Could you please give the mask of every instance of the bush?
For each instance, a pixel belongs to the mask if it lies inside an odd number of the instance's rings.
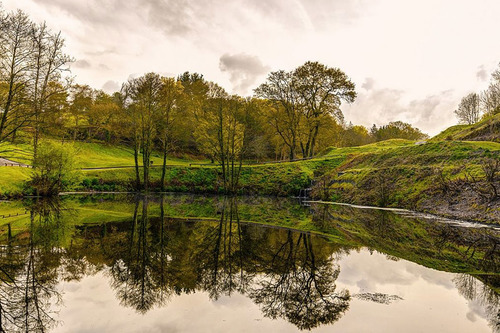
[[[33,172],[29,184],[34,190],[36,195],[43,196],[53,196],[66,189],[78,179],[78,173],[76,170],[75,155],[75,151],[72,145],[50,142],[45,142],[40,145],[36,158],[33,163]]]

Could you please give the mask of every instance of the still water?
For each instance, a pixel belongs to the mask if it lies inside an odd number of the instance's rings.
[[[500,332],[500,232],[492,228],[479,228],[401,213],[321,204],[302,205],[293,200],[264,198],[231,198],[204,196],[167,195],[146,197],[110,196],[66,196],[59,201],[0,202],[0,332],[98,332],[288,332],[309,330],[318,332]]]

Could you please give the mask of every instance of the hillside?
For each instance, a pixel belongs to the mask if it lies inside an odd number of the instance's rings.
[[[313,196],[319,199],[357,204],[390,207],[402,207],[441,215],[485,222],[500,222],[500,200],[490,192],[491,185],[499,189],[498,170],[494,180],[490,183],[485,180],[484,171],[489,161],[500,158],[500,144],[494,142],[472,141],[442,141],[409,145],[391,149],[381,150],[361,148],[359,153],[349,155],[338,168],[319,177],[314,187]]]
[[[450,127],[431,139],[431,141],[454,140],[486,141],[491,141],[500,142],[500,113],[486,118],[477,123],[470,125],[457,125]]]
[[[87,142],[77,141],[70,143],[74,146],[76,154],[75,158],[78,163],[78,167],[83,168],[98,168],[124,166],[134,166],[134,154],[132,149],[123,145],[114,145],[97,142]],[[33,155],[33,148],[31,144],[25,143],[5,143],[0,145],[0,157],[27,164],[31,164]],[[169,156],[168,163],[178,165],[187,165],[194,161],[170,157]],[[161,165],[163,160],[161,154],[154,152],[151,157],[154,165]]]

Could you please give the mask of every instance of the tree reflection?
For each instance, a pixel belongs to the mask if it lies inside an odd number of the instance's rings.
[[[312,204],[311,209],[313,215],[312,220],[313,224],[321,231],[343,236],[367,247],[376,249],[381,252],[421,263],[429,267],[435,264],[437,269],[443,269],[443,265],[450,263],[449,269],[456,269],[455,263],[460,263],[463,270],[477,270],[497,273],[500,269],[500,240],[497,232],[488,228],[468,228],[446,223],[441,223],[421,217],[409,217],[384,210],[360,209],[355,210],[351,207],[316,204]]]
[[[201,288],[209,292],[210,297],[216,300],[222,295],[230,296],[234,290],[243,294],[248,287],[255,273],[245,269],[249,262],[247,259],[251,258],[254,247],[248,247],[245,249],[243,232],[239,217],[237,205],[237,198],[232,197],[224,199],[220,208],[220,218],[218,224],[212,226],[204,230],[202,239],[198,247],[195,251],[195,262],[200,263],[197,269]]]
[[[429,263],[447,263],[449,257],[462,268],[479,267],[487,272],[498,268],[498,237],[482,230],[458,230],[451,226],[437,226],[417,220],[402,223],[396,215],[385,212],[359,213],[356,219],[352,211],[337,207],[312,205],[314,227],[338,236],[339,241],[333,242],[321,236],[268,225],[264,226],[249,222],[254,214],[264,214],[253,207],[250,211],[247,203],[236,198],[210,199],[209,211],[211,218],[182,217],[178,212],[186,210],[186,202],[179,203],[170,199],[144,196],[135,198],[131,205],[128,220],[102,223],[97,219],[75,227],[72,221],[79,212],[64,208],[57,202],[38,201],[29,205],[30,216],[27,229],[8,237],[0,251],[0,332],[45,332],[55,326],[53,305],[60,297],[56,288],[57,282],[79,280],[86,276],[101,271],[108,275],[117,298],[122,304],[143,314],[157,306],[167,306],[171,296],[196,292],[206,292],[212,300],[239,293],[248,297],[259,306],[264,316],[273,319],[281,318],[304,330],[336,322],[348,309],[352,298],[384,304],[400,300],[398,296],[374,292],[350,295],[347,290],[338,290],[337,281],[340,272],[339,259],[353,248],[368,246],[389,254],[388,258],[400,258],[409,253],[414,256],[420,256]],[[499,328],[499,296],[485,284],[498,287],[498,277],[494,274],[478,276],[461,275],[454,281],[465,298],[481,304],[492,327]],[[204,208],[200,201],[193,201],[191,207]],[[289,217],[294,210],[287,206]]]
[[[323,256],[319,257],[315,255],[315,248],[310,234],[294,233],[289,230],[285,241],[276,248],[271,260],[265,268],[263,276],[259,277],[257,282],[250,292],[250,296],[261,308],[265,316],[275,319],[282,318],[294,324],[300,329],[311,329],[321,324],[328,324],[337,321],[348,308],[350,297],[348,290],[336,291],[335,282],[340,272],[340,268],[331,258]]]
[[[500,332],[500,295],[485,283],[481,283],[480,279],[489,279],[490,284],[495,286],[498,288],[500,284],[500,278],[496,275],[473,276],[468,274],[459,274],[453,279],[461,295],[468,300],[472,302],[477,302],[485,311],[485,316],[494,332]]]
[[[60,224],[60,206],[58,202],[41,200],[30,205],[30,222],[26,237],[16,244],[9,242],[1,258],[0,291],[0,332],[46,332],[58,323],[53,317],[54,313],[50,308],[52,303],[60,302],[60,295],[56,288],[58,277],[58,268],[60,264],[61,252],[54,245],[61,229],[56,227]]]
[[[148,197],[144,197],[142,201],[142,214],[139,216],[138,209],[140,204],[140,200],[136,200],[133,220],[129,233],[128,247],[126,251],[119,251],[121,257],[117,257],[111,268],[111,272],[113,279],[112,286],[117,292],[117,296],[120,300],[122,305],[131,307],[142,313],[146,312],[156,305],[160,305],[164,304],[170,293],[168,289],[167,281],[165,276],[167,259],[165,249],[166,243],[163,224],[164,224],[164,216],[161,217],[161,231],[159,244],[152,244],[148,206],[149,204]]]
[[[219,221],[185,221],[166,216],[164,200],[160,199],[160,219],[148,218],[149,198],[142,198],[136,202],[132,224],[128,232],[127,240],[107,234],[105,244],[114,244],[117,248],[107,254],[114,257],[111,268],[112,284],[122,305],[133,307],[142,314],[156,305],[164,305],[172,293],[187,293],[197,290],[206,291],[212,299],[216,300],[223,296],[229,296],[236,292],[249,295],[261,308],[265,316],[272,318],[282,318],[291,322],[301,329],[309,329],[338,320],[348,308],[350,297],[347,290],[337,292],[335,283],[340,271],[332,255],[333,247],[326,241],[318,242],[318,237],[285,229],[264,230],[240,221],[237,198],[225,198],[218,207]]]

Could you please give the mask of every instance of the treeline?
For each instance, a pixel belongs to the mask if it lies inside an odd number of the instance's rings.
[[[124,83],[120,91],[111,95],[86,85],[76,84],[64,74],[73,59],[64,53],[64,41],[59,33],[53,33],[43,24],[34,24],[25,13],[20,11],[13,13],[1,13],[0,58],[0,144],[5,141],[28,140],[33,144],[35,167],[42,163],[35,163],[41,137],[77,140],[99,140],[114,144],[125,144],[134,148],[136,172],[135,180],[137,188],[148,188],[152,151],[163,153],[162,185],[164,184],[168,154],[204,156],[221,166],[223,187],[232,192],[237,188],[242,161],[282,160],[313,157],[329,146],[353,146],[393,138],[420,139],[426,137],[419,130],[401,122],[394,122],[382,127],[367,128],[345,123],[341,108],[342,102],[352,103],[356,99],[355,85],[343,71],[315,62],[308,62],[292,71],[273,71],[255,91],[255,96],[246,98],[228,93],[214,82],[206,81],[202,74],[186,72],[176,77],[165,77],[155,73],[149,73]]]
[[[470,125],[478,122],[483,118],[492,116],[500,113],[500,68],[497,68],[491,75],[490,83],[487,89],[479,93],[471,93],[462,98],[457,110],[455,110],[455,114],[461,123],[468,124]]]

